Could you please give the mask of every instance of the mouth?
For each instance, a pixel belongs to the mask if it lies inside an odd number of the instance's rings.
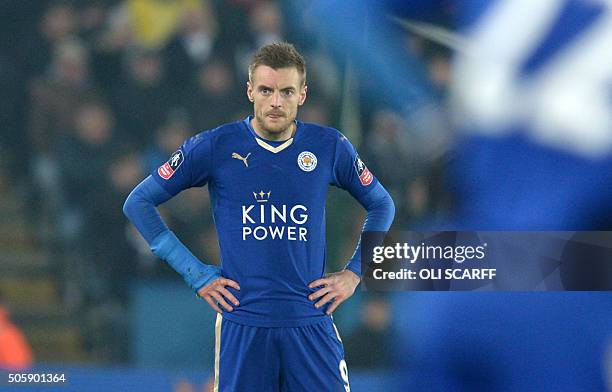
[[[279,113],[269,113],[265,116],[271,119],[279,119],[284,117],[284,115]]]

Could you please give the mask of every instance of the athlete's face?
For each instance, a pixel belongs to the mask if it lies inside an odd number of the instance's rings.
[[[297,68],[293,67],[274,69],[264,65],[259,65],[253,71],[251,77],[247,84],[247,94],[250,101],[254,103],[254,110],[255,120],[253,124],[255,131],[263,137],[270,140],[281,140],[288,139],[293,131],[293,122],[296,118],[298,107],[302,105],[306,98],[307,87],[303,82]]]

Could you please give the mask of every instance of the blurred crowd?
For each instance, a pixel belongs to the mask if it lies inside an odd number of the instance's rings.
[[[398,208],[397,228],[417,227],[445,205],[439,156],[429,158],[399,110],[371,99],[360,90],[372,87],[358,82],[367,76],[356,74],[357,83],[351,84],[346,81],[350,60],[326,49],[325,40],[318,36],[301,1],[213,0],[48,0],[0,3],[3,21],[0,27],[0,151],[2,158],[0,177],[28,207],[28,221],[36,230],[37,242],[58,256],[66,304],[93,324],[88,341],[91,347],[109,349],[108,358],[126,360],[124,322],[131,280],[142,278],[176,278],[174,272],[156,259],[122,215],[121,205],[132,188],[171,155],[184,139],[200,131],[246,117],[252,110],[245,96],[248,62],[256,47],[275,41],[292,41],[307,57],[309,97],[298,119],[339,127],[357,145],[364,160],[390,191]],[[178,236],[203,260],[218,262],[218,252],[207,192],[191,189],[161,208],[161,213]],[[406,35],[406,47],[421,57],[440,98],[444,100],[450,77],[449,52]],[[329,269],[336,269],[349,257],[362,221],[344,222],[331,220],[330,228],[340,233],[330,245],[340,257]],[[386,315],[368,305],[364,323],[379,332]],[[346,121],[348,101],[357,101],[350,112],[358,121]],[[349,355],[364,356],[367,365],[368,352]],[[344,129],[349,124],[360,124],[356,128]],[[342,202],[329,207],[343,209]]]
[[[2,293],[0,291],[0,370],[8,370],[17,371],[29,368],[33,362],[33,357],[32,350],[21,330],[11,319],[9,311],[5,305]]]

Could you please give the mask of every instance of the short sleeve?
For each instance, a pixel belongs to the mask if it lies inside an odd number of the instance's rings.
[[[151,173],[152,177],[169,193],[174,196],[183,190],[188,188],[204,186],[208,182],[211,175],[212,167],[212,143],[210,135],[206,132],[202,132],[185,141],[181,147],[171,155],[167,162],[166,162]]]
[[[348,191],[354,197],[359,200],[375,187],[378,182],[374,175],[371,173],[365,164],[360,158],[356,150],[346,137],[338,132],[335,151],[333,170],[333,180],[332,184]]]

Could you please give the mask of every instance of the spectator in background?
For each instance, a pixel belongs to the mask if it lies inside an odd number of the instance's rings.
[[[397,202],[401,199],[402,191],[407,178],[414,169],[414,163],[410,161],[409,147],[406,138],[406,132],[403,119],[396,113],[387,109],[382,109],[373,113],[370,122],[370,131],[367,141],[364,145],[368,159],[369,164],[373,172],[377,174],[385,184],[388,184],[389,191]]]
[[[143,164],[146,173],[150,172],[158,167],[175,151],[177,146],[181,144],[192,132],[192,127],[187,113],[181,109],[173,109],[168,114],[165,123],[155,131],[153,143],[147,147],[143,154]]]
[[[223,1],[215,1],[215,12],[218,22],[218,37],[214,51],[216,56],[223,56],[230,59],[234,54],[239,40],[243,39],[249,35],[248,18],[248,9],[254,2],[241,0],[225,0]]]
[[[170,70],[168,77],[169,84],[175,89],[183,90],[190,85],[199,67],[203,65],[210,57],[215,47],[217,32],[217,22],[211,4],[207,1],[201,1],[202,9],[198,11],[184,11],[180,19],[180,23],[176,32],[163,51],[166,69]]]
[[[107,19],[107,15],[109,6],[108,1],[102,0],[92,0],[88,1],[84,1],[79,4],[78,11],[78,17],[77,21],[79,32],[79,36],[85,41],[90,43],[96,40],[104,29],[104,25]]]
[[[103,90],[106,96],[112,97],[114,91],[117,91],[125,81],[126,77],[122,77],[125,71],[124,65],[126,54],[134,45],[134,33],[129,19],[129,15],[125,7],[115,6],[107,9],[103,28],[97,34],[92,37],[92,70],[100,86]]]
[[[96,258],[99,240],[96,231],[98,223],[91,218],[96,214],[108,214],[110,210],[101,210],[109,196],[110,185],[108,175],[114,147],[113,141],[114,127],[113,114],[107,106],[99,101],[86,101],[77,106],[73,119],[73,134],[63,136],[55,145],[54,153],[58,160],[59,170],[59,186],[61,201],[58,211],[59,231],[66,249],[76,253],[77,262],[69,267],[68,275],[79,287],[86,301],[95,302],[106,295],[105,282]],[[105,232],[101,237],[108,236]],[[95,275],[99,279],[92,279]]]
[[[370,370],[377,370],[390,368],[391,363],[390,359],[391,347],[389,337],[390,315],[389,310],[389,306],[383,297],[375,296],[370,296],[361,308],[361,321],[357,328],[346,338],[346,359],[350,362],[353,369]]]
[[[444,216],[450,209],[451,202],[449,194],[445,190],[445,184],[446,178],[443,170],[443,166],[446,162],[440,160],[433,161],[428,165],[423,165],[413,172],[408,180],[404,185],[401,201],[399,205],[398,223],[399,227],[403,227],[411,230],[420,230],[426,227],[432,227],[442,220]]]
[[[75,107],[79,106],[81,102],[97,99],[98,95],[93,85],[90,81],[86,49],[80,41],[72,39],[59,44],[54,48],[53,59],[46,77],[32,82],[31,95],[31,106],[29,114],[27,132],[32,154],[29,163],[33,185],[30,194],[30,203],[42,205],[41,214],[46,217],[53,217],[60,206],[60,199],[58,157],[53,149],[58,139],[68,137],[73,129],[73,115]],[[46,225],[36,225],[42,229]]]
[[[118,207],[142,178],[143,172],[140,156],[132,150],[120,150],[114,154],[108,172],[110,186],[96,208],[91,210],[88,217],[89,226],[92,232],[90,238],[95,238],[95,242],[92,246],[92,257],[101,264],[101,268],[106,270],[106,274],[109,278],[110,291],[109,296],[117,300],[123,305],[127,305],[129,284],[136,271],[135,259],[136,261],[136,251],[128,239],[130,228],[126,221],[123,228],[117,228],[117,222],[122,222],[121,211]]]
[[[86,347],[101,361],[108,361],[114,363],[126,363],[129,359],[130,346],[128,309],[130,284],[137,271],[137,251],[129,238],[130,231],[125,220],[121,219],[121,203],[143,175],[141,160],[138,154],[130,149],[116,148],[106,157],[110,158],[104,163],[105,168],[98,172],[97,181],[105,186],[104,192],[88,197],[91,208],[86,209],[81,262],[90,268],[82,278],[86,285],[87,301],[82,309],[86,328],[84,339]]]
[[[31,106],[29,129],[30,139],[38,152],[45,153],[60,136],[70,133],[72,126],[74,108],[84,101],[97,98],[97,93],[94,86],[89,79],[89,72],[87,50],[80,40],[70,39],[56,46],[53,53],[53,59],[45,78],[33,81],[31,93]]]
[[[405,189],[404,202],[400,207],[402,220],[400,222],[403,227],[415,228],[431,219],[429,215],[430,211],[430,190],[425,178],[421,176],[417,176],[411,181],[407,183]]]
[[[228,63],[219,58],[212,59],[199,70],[196,83],[185,96],[184,106],[188,108],[190,115],[193,119],[195,128],[200,130],[209,129],[230,121],[239,119],[242,117],[236,117],[241,111],[248,110],[248,106],[244,105],[241,95],[237,96],[238,89],[235,82],[231,67]]]
[[[21,195],[25,197],[30,179],[28,163],[23,159],[30,156],[30,144],[26,137],[26,127],[24,119],[29,109],[29,101],[28,86],[31,81],[30,78],[33,74],[40,75],[49,63],[50,51],[48,47],[42,64],[36,63],[37,57],[42,51],[33,51],[27,50],[33,45],[42,45],[45,40],[39,32],[44,11],[46,7],[40,2],[5,2],[0,2],[0,13],[2,20],[0,27],[0,124],[2,124],[0,147],[2,158],[3,170],[11,175],[5,179],[11,182],[11,186],[17,186]]]
[[[20,61],[24,66],[26,74],[30,77],[42,77],[48,70],[47,68],[52,61],[56,48],[77,34],[78,29],[76,13],[73,7],[66,2],[52,2],[44,12],[40,20],[37,31],[31,32],[23,44],[25,50],[19,51]]]
[[[29,155],[30,145],[23,137],[24,133],[22,118],[27,104],[27,96],[25,93],[25,79],[23,74],[14,58],[0,51],[0,123],[5,130],[0,141],[0,152],[3,157],[3,164],[5,170],[11,173],[10,180],[12,181],[24,179],[27,181],[27,165],[24,165],[23,157]]]
[[[304,105],[300,112],[300,120],[304,122],[309,122],[321,124],[327,124],[331,123],[331,116],[329,106],[324,104],[324,102],[320,101],[310,101]]]
[[[337,66],[333,62],[328,54],[318,48],[307,52],[309,63],[314,70],[309,74],[309,84],[313,91],[309,98],[322,102],[326,102],[331,111],[335,113],[339,102],[340,94],[342,90],[342,77],[338,70]]]
[[[9,313],[3,302],[2,293],[0,293],[0,370],[18,371],[27,369],[32,366],[33,360],[33,356],[32,351],[25,337],[18,327],[10,320]]]
[[[277,2],[273,1],[259,1],[252,4],[248,9],[248,19],[247,23],[249,28],[248,35],[242,38],[243,42],[237,45],[235,56],[237,62],[236,69],[243,71],[238,75],[240,80],[245,80],[248,76],[244,70],[248,69],[249,62],[251,57],[257,48],[275,42],[282,42],[286,40],[285,35],[283,17],[281,10]]]
[[[262,1],[256,3],[254,7],[250,10],[249,21],[249,26],[254,39],[253,44],[257,47],[263,46],[275,42],[282,42],[284,37],[284,26],[282,14],[278,3],[274,1]]]
[[[125,131],[124,139],[133,145],[141,145],[143,140],[149,140],[153,131],[161,125],[165,118],[165,112],[161,109],[171,106],[172,98],[169,94],[168,87],[164,81],[164,75],[163,62],[158,53],[141,49],[137,49],[129,54],[127,74],[125,79],[121,85],[117,85],[114,92],[114,108],[118,118],[119,127]]]
[[[125,0],[123,4],[124,11],[131,24],[136,45],[154,51],[161,50],[172,36],[175,32],[181,22],[182,17],[187,13],[202,13],[205,7],[208,7],[208,2],[201,0],[167,0],[163,1],[153,0]]]
[[[97,208],[96,203],[105,193],[108,188],[108,183],[103,179],[109,168],[111,154],[113,149],[112,140],[114,129],[114,118],[108,107],[98,101],[86,101],[78,106],[73,119],[74,123],[74,133],[62,137],[55,145],[54,153],[57,157],[61,174],[60,176],[61,192],[64,204],[64,216],[70,223],[65,222],[64,227],[76,228],[81,226],[87,210]],[[79,233],[73,233],[67,237],[81,239]]]

